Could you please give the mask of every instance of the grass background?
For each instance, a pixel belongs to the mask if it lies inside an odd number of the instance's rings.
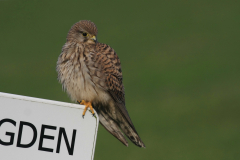
[[[240,18],[239,1],[205,0],[199,1],[195,0],[191,1],[184,0],[156,1],[131,1],[127,0],[115,1],[54,1],[44,0],[38,1],[34,0],[30,1],[25,0],[13,1],[0,1],[0,91],[10,93],[61,101],[70,102],[57,80],[57,74],[55,70],[57,58],[66,39],[67,32],[74,23],[84,19],[93,21],[99,29],[98,40],[113,47],[120,57],[121,61],[126,92],[126,105],[132,119],[139,133],[147,148],[142,150],[131,143],[129,147],[125,147],[112,136],[101,125],[99,129],[95,155],[95,160],[111,159],[118,160],[161,160],[233,160],[240,159],[240,49],[239,45],[240,39]]]

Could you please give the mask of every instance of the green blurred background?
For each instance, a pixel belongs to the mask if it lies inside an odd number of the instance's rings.
[[[70,102],[68,96],[62,91],[61,86],[58,82],[55,68],[57,59],[66,40],[67,33],[72,25],[79,20],[92,20],[97,26],[99,31],[98,40],[113,47],[121,59],[126,95],[126,105],[132,119],[142,139],[146,145],[146,149],[139,148],[130,143],[129,147],[124,146],[101,126],[98,133],[95,156],[95,160],[161,160],[235,160],[240,159],[240,48],[240,1],[210,1],[206,0],[200,1],[180,1],[176,0],[166,1],[130,1],[126,0],[116,1],[51,1],[47,0],[35,1],[25,1],[21,0],[15,1],[0,1],[0,92],[5,92],[60,101]]]

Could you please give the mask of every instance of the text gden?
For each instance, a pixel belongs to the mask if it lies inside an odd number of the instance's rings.
[[[36,141],[38,134],[36,127],[31,123],[23,121],[20,121],[19,126],[17,141],[16,147],[24,148],[28,148],[34,145]],[[69,155],[73,155],[75,142],[76,136],[76,129],[73,129],[72,136],[71,144],[70,145],[67,137],[68,137],[66,133],[65,128],[61,127],[59,127],[57,144],[56,149],[56,153],[60,153],[60,150],[62,138],[63,137],[65,141]],[[45,130],[57,130],[57,127],[55,126],[48,125],[42,124],[40,133],[38,151],[54,152],[54,149],[45,147],[43,147],[43,140],[45,139],[54,140],[54,136],[49,135],[45,134]],[[31,128],[33,132],[33,136],[31,142],[30,142],[27,144],[22,144],[21,140],[23,135],[22,136],[24,125],[25,127],[29,127]],[[6,133],[5,135],[10,137],[9,141],[3,141],[1,137],[0,138],[0,145],[8,146],[13,145],[15,136],[15,133],[6,131]],[[16,121],[15,121],[11,119],[2,119],[0,122],[0,128],[1,130],[1,126],[5,123],[9,123],[7,124],[10,125],[16,126]]]

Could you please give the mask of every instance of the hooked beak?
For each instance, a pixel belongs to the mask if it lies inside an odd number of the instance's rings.
[[[95,43],[97,41],[96,36],[92,36],[91,41],[92,39]]]

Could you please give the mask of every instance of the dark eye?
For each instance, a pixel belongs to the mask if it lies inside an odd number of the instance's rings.
[[[88,34],[84,32],[83,34],[82,32],[82,34],[85,38]]]

